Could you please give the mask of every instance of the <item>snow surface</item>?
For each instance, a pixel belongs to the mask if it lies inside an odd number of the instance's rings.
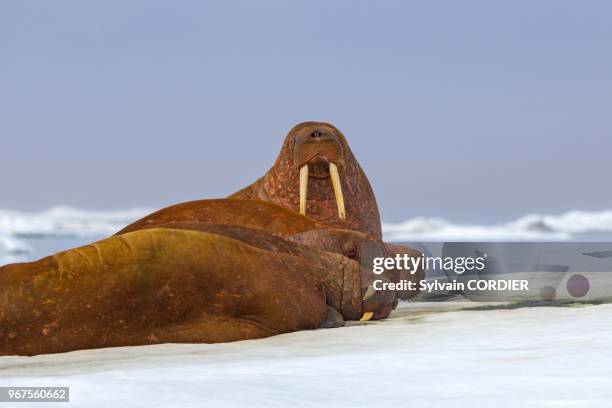
[[[403,304],[388,320],[337,329],[298,332],[265,339],[213,345],[163,345],[104,349],[31,357],[0,357],[0,386],[70,386],[71,407],[292,407],[315,406],[342,407],[560,407],[610,407],[612,403],[612,305],[527,308],[512,310],[462,311],[457,308],[475,305],[461,302]],[[45,407],[45,403],[19,403],[19,407]]]
[[[71,386],[71,407],[241,407],[283,407],[287,406],[372,407],[384,406],[417,407],[612,407],[612,305],[572,307],[545,307],[510,310],[467,311],[456,310],[474,303],[445,302],[404,304],[387,321],[353,325],[346,328],[300,332],[259,340],[209,345],[164,345],[93,350],[32,357],[0,357],[0,386]],[[573,211],[559,216],[530,215],[509,223],[493,225],[471,225],[455,224],[440,218],[415,218],[400,224],[385,224],[383,228],[387,241],[439,241],[570,240],[585,232],[612,232],[612,211],[592,212]],[[36,213],[0,210],[0,264],[43,256],[32,248],[57,248],[72,242],[67,236],[87,240],[109,235],[153,210],[89,211],[61,207]],[[19,407],[63,406],[56,403],[19,403]]]

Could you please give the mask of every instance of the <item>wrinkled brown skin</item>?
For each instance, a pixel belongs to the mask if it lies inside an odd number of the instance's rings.
[[[214,343],[260,338],[293,331],[319,328],[326,318],[328,306],[339,311],[345,319],[357,319],[363,312],[361,297],[361,271],[358,263],[343,256],[309,249],[293,243],[285,244],[280,239],[242,231],[243,241],[214,233],[172,229],[149,229],[111,237],[86,246],[62,252],[35,262],[7,265],[0,268],[0,355],[33,355],[94,348],[165,343]]]
[[[271,202],[294,211],[299,212],[299,168],[309,162],[308,197],[306,211],[306,216],[338,228],[354,230],[366,233],[375,240],[382,240],[380,217],[375,197],[369,182],[365,174],[351,150],[344,135],[332,124],[321,122],[304,122],[291,129],[286,137],[277,160],[269,171],[254,183],[231,195],[230,199],[256,199]],[[328,162],[336,164],[339,171],[346,209],[346,220],[339,219],[335,197],[329,176]]]
[[[295,234],[314,229],[329,229],[330,227],[309,217],[305,217],[293,211],[266,201],[253,200],[207,199],[190,201],[163,208],[136,221],[119,231],[117,235],[159,225],[169,225],[176,222],[190,222],[194,223],[232,225],[260,230],[279,235],[286,236]]]
[[[371,270],[373,256],[383,256],[387,253],[384,245],[378,242],[366,241],[359,243],[355,241],[355,234],[358,238],[363,235],[354,231],[338,230],[313,230],[297,236],[298,240],[288,239],[263,231],[231,225],[210,224],[189,222],[174,222],[166,225],[158,225],[150,228],[168,228],[207,232],[226,236],[265,250],[285,253],[295,256],[304,256],[306,260],[319,256],[324,252],[319,261],[323,263],[325,269],[332,270],[339,264],[346,262],[338,246],[341,242],[349,242],[352,248],[359,248],[353,261],[359,264],[361,269],[361,290],[364,295],[368,287],[378,278],[389,283],[395,278],[398,272],[394,271],[388,271],[381,275],[374,275]],[[372,321],[387,318],[394,306],[396,294],[401,293],[394,291],[380,291],[376,296],[361,303],[363,312],[373,312]],[[344,321],[341,315],[339,319],[335,319],[335,326],[330,326],[330,322],[325,322],[324,327],[339,327],[344,325]],[[304,245],[304,241],[309,241],[316,238],[316,246]],[[409,292],[409,298],[415,296],[417,292]]]
[[[340,254],[356,260],[360,261],[360,250],[367,245],[372,245],[383,251],[382,244],[369,238],[366,234],[350,230],[337,229],[269,202],[258,200],[224,199],[209,199],[192,201],[170,206],[150,214],[120,230],[117,235],[149,228],[170,228],[203,230],[201,226],[212,225],[225,225],[258,230],[277,235],[312,248]]]
[[[176,228],[180,229],[207,230],[207,225],[225,225],[253,229],[271,233],[315,249],[341,254],[357,261],[371,271],[372,259],[376,257],[407,253],[411,256],[420,256],[419,252],[409,248],[385,243],[370,238],[367,234],[356,231],[333,228],[323,223],[267,201],[247,199],[210,199],[190,201],[167,207],[144,217],[127,226],[116,234],[120,234],[150,228]],[[423,278],[423,270],[416,274],[408,276],[397,271],[389,271],[391,275],[384,278],[395,281],[399,279],[418,280]],[[398,293],[400,299],[407,300],[417,295],[418,291],[403,291]],[[384,314],[375,314],[375,318],[383,318]]]

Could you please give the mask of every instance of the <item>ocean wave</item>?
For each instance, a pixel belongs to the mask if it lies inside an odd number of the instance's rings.
[[[604,211],[571,211],[558,215],[530,214],[511,222],[492,225],[460,224],[450,222],[442,218],[428,217],[417,217],[401,223],[395,224],[383,223],[384,238],[391,241],[504,241],[561,241],[573,239],[576,234],[612,232],[612,209]]]
[[[151,209],[137,208],[127,210],[93,211],[84,210],[66,206],[62,206],[39,212],[28,212],[0,209],[0,233],[17,237],[34,238],[57,237],[79,237],[96,236],[113,234],[129,223],[151,212]]]

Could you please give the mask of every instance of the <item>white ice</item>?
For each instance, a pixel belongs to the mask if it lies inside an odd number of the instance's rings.
[[[383,229],[386,239],[392,241],[466,241],[557,241],[570,240],[574,234],[612,231],[612,209],[602,211],[571,211],[558,215],[530,214],[510,222],[491,225],[459,224],[453,223],[441,218],[429,217],[417,217],[398,224],[384,224]]]
[[[451,308],[466,307],[465,302],[405,304],[386,321],[337,329],[298,332],[265,339],[213,345],[162,345],[94,350],[33,357],[0,357],[0,386],[70,386],[71,407],[325,407],[593,407],[610,407],[612,403],[612,305],[526,308],[513,310],[455,311]],[[20,403],[19,407],[58,407],[62,404]]]
[[[126,225],[151,212],[151,209],[139,208],[125,210],[103,211],[89,211],[64,206],[38,212],[28,212],[4,209],[0,209],[0,265],[13,262],[32,260],[33,249],[25,240],[46,240],[61,237],[77,237],[96,238],[111,235]]]
[[[612,232],[612,209],[602,211],[572,211],[558,215],[530,214],[511,222],[488,225],[454,223],[441,218],[416,217],[401,223],[393,224],[387,223],[383,224],[385,239],[392,241],[463,241],[481,241],[550,240],[555,241],[571,239],[573,234],[596,232]],[[0,209],[0,234],[22,237],[93,236],[100,236],[112,234],[129,223],[153,211],[152,209],[138,208],[123,210],[92,211],[64,206],[38,212],[29,212]]]
[[[152,209],[138,208],[123,210],[89,211],[65,206],[61,206],[38,212],[28,212],[4,209],[0,209],[0,233],[23,237],[86,236],[112,234],[133,221],[153,211]]]
[[[7,235],[0,232],[0,266],[6,263],[22,261],[25,258],[27,254],[31,252],[31,247],[24,241],[19,239],[12,236]]]

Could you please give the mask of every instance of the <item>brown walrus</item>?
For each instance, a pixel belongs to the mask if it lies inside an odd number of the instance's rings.
[[[121,234],[148,228],[173,228],[202,230],[202,226],[212,224],[229,225],[261,230],[281,236],[291,241],[305,245],[311,248],[337,253],[358,261],[365,268],[371,269],[373,257],[390,257],[399,254],[417,257],[422,254],[411,248],[388,244],[372,239],[364,233],[356,231],[335,228],[267,201],[236,199],[210,199],[190,201],[163,208],[136,221],[116,233]],[[389,278],[392,281],[411,280],[417,282],[424,277],[422,269],[411,275],[408,271],[391,270]],[[411,291],[405,290],[396,292],[399,298],[406,300],[416,296],[419,290]]]
[[[418,290],[410,291],[378,291],[374,289],[373,281],[379,279],[383,282],[397,282],[405,276],[394,270],[386,270],[382,275],[373,275],[371,271],[374,256],[390,256],[385,246],[378,242],[363,239],[361,234],[354,231],[338,230],[314,230],[285,238],[263,231],[234,225],[212,224],[197,222],[173,222],[166,224],[156,223],[152,228],[159,228],[182,229],[220,234],[269,251],[276,251],[298,256],[305,255],[307,259],[319,253],[310,250],[315,249],[341,255],[349,248],[359,248],[348,250],[350,254],[349,258],[360,263],[362,270],[361,285],[369,284],[362,287],[364,314],[360,320],[376,320],[386,318],[397,304],[397,297],[404,299],[404,294],[408,300],[418,294]],[[322,327],[340,327],[344,325],[344,318],[334,310],[328,310],[328,315]],[[416,282],[422,278],[422,271],[415,275],[407,275]]]
[[[249,199],[204,199],[180,203],[163,208],[137,220],[120,230],[117,234],[122,234],[161,224],[167,224],[175,222],[194,222],[208,224],[219,224],[240,226],[255,229],[262,230],[279,235],[291,235],[314,229],[330,229],[328,225],[308,217],[303,216],[284,207],[265,201]]]
[[[235,199],[207,199],[186,202],[163,208],[140,219],[123,228],[116,234],[122,234],[143,229],[160,227],[169,228],[176,224],[183,224],[188,223],[194,226],[198,224],[207,224],[230,225],[260,230],[281,236],[316,249],[320,249],[341,254],[353,259],[360,260],[359,255],[364,244],[373,242],[366,234],[355,231],[333,228],[323,223],[267,201]]]
[[[169,342],[210,343],[259,338],[293,331],[319,328],[326,321],[329,305],[347,319],[354,319],[380,305],[362,301],[363,286],[368,284],[367,277],[357,262],[340,255],[313,249],[293,243],[283,243],[281,238],[261,231],[244,229],[231,232],[239,240],[215,233],[187,230],[154,228],[114,236],[86,246],[62,252],[35,262],[7,265],[0,268],[0,355],[30,355],[61,352],[89,348],[151,344]]]
[[[338,228],[357,230],[369,234],[373,239],[382,240],[380,217],[375,197],[367,177],[352,152],[343,134],[331,124],[320,122],[306,122],[297,125],[287,134],[279,155],[271,169],[263,176],[252,184],[233,194],[228,198],[255,199],[269,201]]]

